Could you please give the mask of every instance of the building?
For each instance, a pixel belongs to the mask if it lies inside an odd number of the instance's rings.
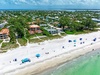
[[[29,33],[32,34],[38,33],[42,33],[41,29],[40,31],[40,26],[36,25],[30,25],[29,28]]]
[[[56,29],[47,29],[47,31],[51,34],[57,34],[58,33]]]
[[[9,29],[7,28],[5,28],[1,30],[0,33],[0,39],[7,39],[9,36]]]
[[[62,28],[56,28],[58,33],[62,33],[63,32]]]
[[[3,28],[7,23],[8,22],[4,20],[4,22],[0,24],[0,28]]]
[[[100,23],[100,19],[93,18],[91,19],[95,22]]]
[[[97,23],[97,26],[100,26],[100,23]]]
[[[42,26],[46,27],[48,25],[46,24],[40,24],[40,26]]]
[[[62,28],[48,28],[50,29],[45,28],[45,30],[46,30],[51,34],[55,34],[62,33],[62,31],[63,33]]]

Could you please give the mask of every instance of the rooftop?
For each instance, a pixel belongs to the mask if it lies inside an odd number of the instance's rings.
[[[0,33],[1,34],[9,34],[9,29],[7,28],[5,28],[1,30]]]
[[[28,27],[33,28],[39,28],[41,26],[35,25],[31,25]]]

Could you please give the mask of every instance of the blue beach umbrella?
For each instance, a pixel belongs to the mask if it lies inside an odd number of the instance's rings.
[[[39,58],[40,56],[40,54],[36,54],[36,57]]]
[[[96,41],[96,38],[94,38],[93,41]]]
[[[32,61],[28,58],[25,58],[21,60],[23,62],[21,63],[30,62]]]
[[[70,42],[72,42],[72,40],[67,41]]]
[[[73,42],[76,42],[76,40],[73,40]]]
[[[82,38],[79,39],[82,40]]]

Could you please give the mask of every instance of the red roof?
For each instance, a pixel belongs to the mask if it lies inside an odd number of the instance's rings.
[[[29,28],[39,28],[41,26],[35,25],[30,25]]]
[[[1,34],[5,34],[9,35],[9,29],[7,28],[5,28],[1,30],[0,33]]]

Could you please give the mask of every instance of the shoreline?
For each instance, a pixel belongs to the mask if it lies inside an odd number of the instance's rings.
[[[92,45],[88,44],[90,45],[86,46],[72,50],[68,52],[55,56],[44,60],[40,61],[39,62],[28,65],[25,67],[20,69],[20,71],[16,70],[19,72],[17,74],[16,72],[14,73],[15,72],[9,73],[12,75],[14,74],[13,73],[15,74],[14,75],[30,75],[32,72],[32,75],[36,75],[41,73],[42,72],[43,72],[48,69],[55,67],[67,62],[79,57],[84,55],[90,52],[95,50],[100,49],[99,44],[100,46],[100,42],[97,42]],[[80,49],[83,48],[85,49]]]
[[[55,73],[60,71],[60,73],[62,72],[60,70],[62,70],[62,69],[67,68],[65,69],[67,71],[68,69],[71,69],[71,68],[74,69],[75,67],[74,66],[75,66],[75,63],[76,65],[81,64],[82,62],[85,62],[85,60],[91,59],[92,57],[94,57],[94,55],[98,54],[98,57],[99,57],[100,49],[97,49],[98,50],[91,51],[83,55],[82,55],[66,62],[56,66],[52,68],[47,69],[39,73],[34,75],[51,75],[52,74],[55,75]],[[82,61],[80,61],[81,59]],[[31,75],[33,75],[32,73]],[[86,59],[84,60],[84,59]],[[73,65],[74,64],[74,66]],[[81,63],[80,63],[81,62]],[[64,67],[65,66],[65,67]],[[78,66],[77,66],[78,67]],[[67,72],[66,73],[67,73]]]
[[[29,74],[35,75],[40,73],[46,70],[59,65],[64,63],[81,56],[84,55],[89,52],[99,49],[100,47],[99,48],[100,42],[100,31],[96,32],[90,33],[89,34],[73,35],[69,35],[64,37],[60,39],[57,39],[43,42],[38,45],[39,44],[31,44],[27,46],[18,48],[10,51],[10,49],[8,52],[1,54],[0,55],[0,75],[31,75]],[[22,64],[21,61],[23,58],[27,58],[26,57],[31,59],[31,62],[29,62]],[[36,56],[34,56],[38,53],[42,54],[40,58],[36,58]],[[19,60],[15,62],[14,63],[13,59],[16,58]],[[94,38],[97,38],[97,41],[93,41]],[[72,40],[72,42],[70,43],[67,41]],[[49,52],[49,54],[46,54],[44,53]],[[80,40],[81,37],[84,40]],[[78,42],[74,42],[75,39]],[[81,43],[82,41],[82,45]],[[64,45],[64,49],[63,47]],[[74,46],[75,45],[77,46]]]

